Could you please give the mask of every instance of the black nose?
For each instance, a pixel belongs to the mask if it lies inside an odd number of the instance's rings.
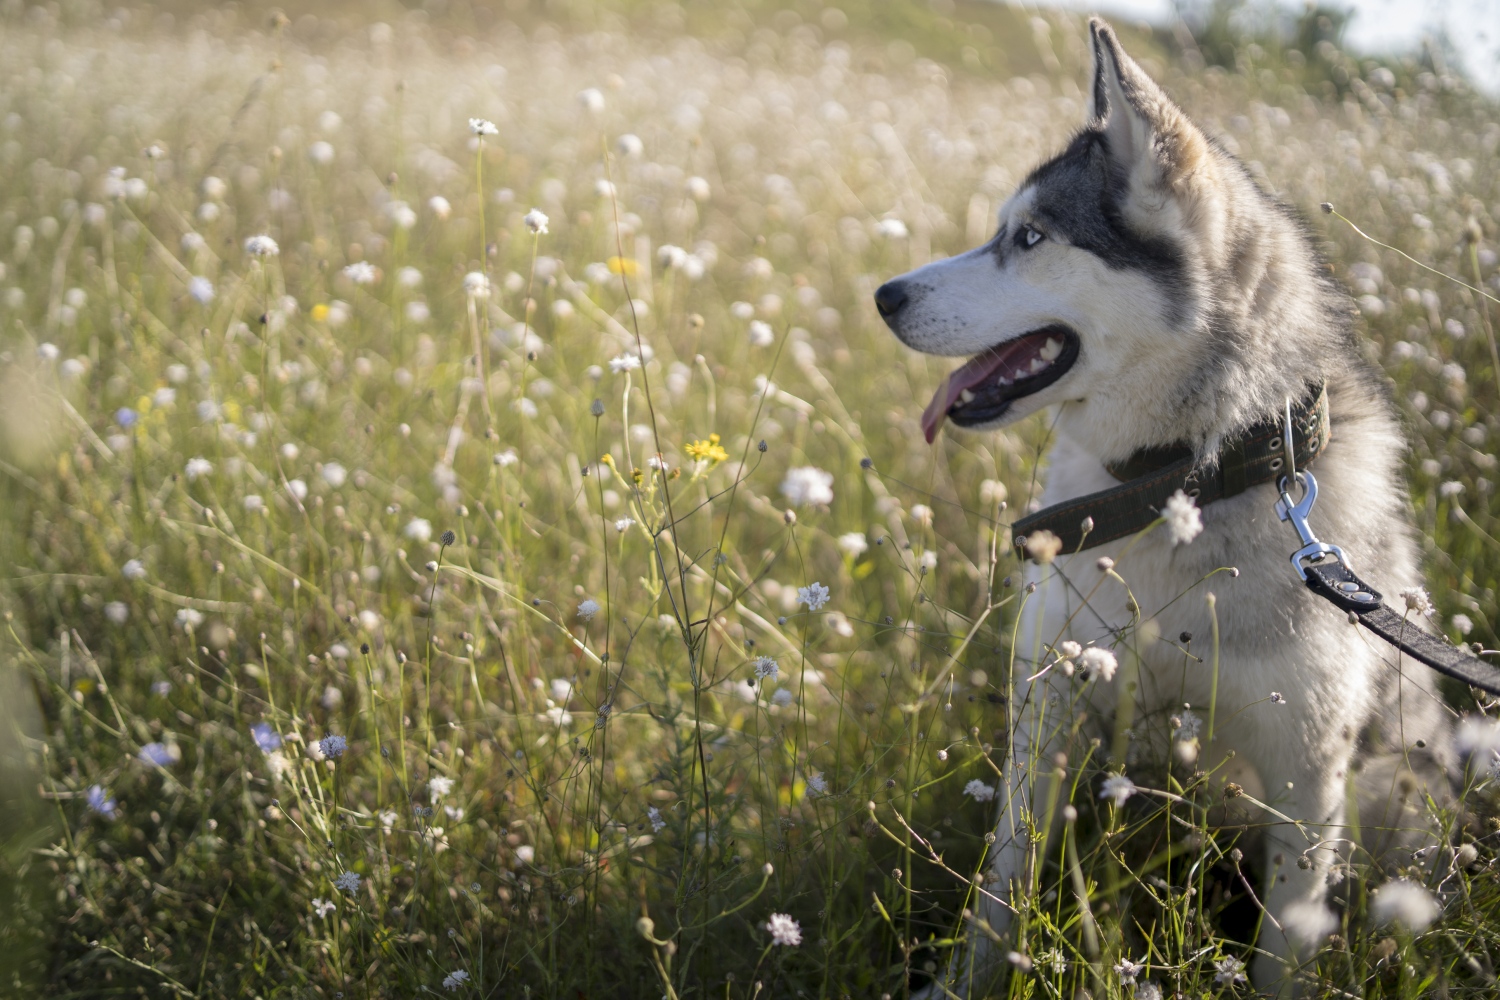
[[[889,320],[907,304],[908,296],[904,284],[899,281],[891,281],[884,284],[877,289],[874,296],[878,312],[884,318]]]

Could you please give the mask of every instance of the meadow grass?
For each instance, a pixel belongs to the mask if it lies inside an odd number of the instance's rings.
[[[903,997],[944,967],[977,897],[1005,755],[1018,572],[1005,525],[1037,495],[1047,423],[923,444],[917,417],[946,366],[903,349],[878,323],[869,295],[884,278],[987,239],[998,203],[1084,119],[1085,35],[1079,19],[982,6],[565,4],[409,14],[394,6],[285,20],[244,8],[6,8],[0,98],[0,492],[3,496],[5,751],[0,969],[18,996]],[[1440,60],[1373,61],[1345,54],[1312,17],[1295,48],[1212,21],[1199,37],[1127,34],[1127,47],[1270,187],[1310,214],[1323,201],[1420,263],[1496,291],[1497,110]],[[1171,743],[1183,720],[1135,718],[1067,762],[1058,837],[1036,836],[1036,881],[999,995],[1046,997],[1247,994],[1234,975],[1261,921],[1246,855],[1263,815],[1224,809],[1220,761],[1175,768],[1137,748]],[[1494,647],[1500,546],[1494,496],[1497,381],[1492,304],[1324,215],[1311,215],[1410,424],[1412,498],[1440,631]],[[1301,972],[1311,993],[1338,997],[1492,996],[1497,938],[1492,779],[1481,767],[1457,809],[1427,804],[1446,841],[1381,871],[1352,851],[1335,934]],[[1418,883],[1443,912],[1429,927],[1385,926],[1370,913],[1370,889],[1392,876]],[[1099,784],[1124,765],[1147,793],[1112,806]],[[1455,690],[1455,707],[1494,714]]]

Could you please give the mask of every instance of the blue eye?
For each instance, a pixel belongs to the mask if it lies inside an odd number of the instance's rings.
[[[1023,225],[1018,233],[1017,238],[1018,243],[1024,248],[1029,249],[1034,247],[1042,241],[1045,237],[1043,233],[1029,225]]]

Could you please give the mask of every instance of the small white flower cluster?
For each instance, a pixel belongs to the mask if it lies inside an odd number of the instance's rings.
[[[1104,781],[1101,787],[1100,798],[1111,800],[1116,807],[1123,807],[1126,801],[1137,792],[1138,788],[1130,778],[1122,774],[1111,776]]]
[[[1165,503],[1162,512],[1174,546],[1189,543],[1203,532],[1203,527],[1201,513],[1194,500],[1181,490],[1177,490]]]
[[[972,779],[964,787],[963,794],[981,803],[992,801],[995,796],[995,788],[979,779]]]
[[[1406,588],[1399,592],[1404,601],[1407,611],[1416,613],[1425,617],[1431,617],[1434,613],[1434,607],[1426,590],[1420,586]]]
[[[530,232],[536,235],[548,234],[549,230],[549,217],[537,208],[533,208],[524,216],[523,221]]]
[[[799,923],[789,915],[780,913],[772,913],[764,927],[771,935],[773,944],[788,947],[801,945],[802,941],[802,935]]]
[[[834,498],[832,487],[834,479],[832,474],[814,466],[802,466],[789,469],[780,487],[780,491],[794,506],[821,505],[830,505]]]
[[[815,612],[821,609],[828,601],[831,595],[830,589],[817,581],[809,585],[797,588],[797,602],[806,606],[810,612]]]

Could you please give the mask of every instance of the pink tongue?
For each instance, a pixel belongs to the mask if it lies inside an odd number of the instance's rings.
[[[1017,338],[973,358],[951,373],[935,394],[923,413],[922,426],[926,440],[930,445],[947,417],[948,411],[966,389],[971,389],[1002,373],[1014,379],[1029,373],[1028,367],[1020,362],[1028,362],[1036,350],[1029,335]]]

